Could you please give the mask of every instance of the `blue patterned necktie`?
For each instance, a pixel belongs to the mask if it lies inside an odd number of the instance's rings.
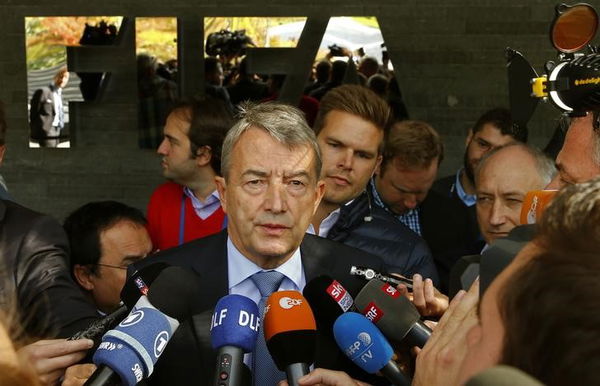
[[[278,370],[267,348],[263,330],[264,314],[264,307],[269,296],[278,290],[284,278],[282,273],[275,271],[261,271],[251,276],[250,278],[259,290],[261,297],[259,304],[259,311],[261,314],[261,320],[259,334],[253,356],[253,373],[255,386],[271,386],[276,385],[281,380],[286,378],[285,373]]]

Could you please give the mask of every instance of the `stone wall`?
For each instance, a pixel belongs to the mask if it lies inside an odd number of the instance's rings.
[[[200,26],[203,16],[306,16],[318,18],[325,16],[377,16],[411,117],[428,121],[442,133],[447,147],[447,157],[442,166],[441,174],[451,173],[461,164],[466,130],[483,111],[498,105],[507,105],[507,86],[504,51],[508,45],[522,52],[539,72],[543,63],[556,57],[548,41],[548,28],[554,12],[552,3],[542,0],[497,1],[481,0],[460,1],[402,0],[276,0],[246,1],[184,0],[155,1],[151,0],[111,0],[93,1],[71,0],[1,0],[0,5],[0,35],[0,100],[4,101],[8,116],[7,154],[1,170],[12,194],[18,202],[61,219],[75,207],[92,200],[115,199],[143,209],[153,188],[161,182],[158,156],[151,151],[137,149],[137,133],[134,66],[135,52],[131,46],[108,52],[97,65],[107,69],[119,67],[127,74],[114,86],[112,97],[100,102],[78,104],[72,149],[28,149],[28,137],[24,18],[28,16],[90,16],[99,15],[139,17],[162,16],[179,17],[181,26]],[[558,114],[551,106],[541,106],[530,123],[530,136],[533,144],[544,146],[552,131]],[[187,63],[191,66],[200,55],[188,52]],[[185,47],[192,47],[197,43],[188,41]],[[201,28],[196,27],[196,35],[202,36]]]

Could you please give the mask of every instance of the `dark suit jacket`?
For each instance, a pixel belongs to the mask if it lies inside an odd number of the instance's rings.
[[[52,125],[56,112],[54,108],[54,97],[51,87],[44,87],[35,91],[31,99],[30,106],[30,119],[31,137],[34,139],[45,139],[52,130]]]
[[[226,248],[227,233],[224,231],[217,234],[193,241],[165,251],[136,263],[134,269],[160,261],[190,269],[200,276],[198,280],[201,290],[197,298],[193,300],[196,314],[193,318],[182,323],[157,363],[154,373],[147,382],[151,385],[207,385],[211,383],[216,362],[216,357],[210,345],[210,321],[214,307],[219,299],[228,294],[227,247]],[[353,248],[315,236],[307,234],[300,247],[303,266],[307,282],[320,275],[328,275],[337,280],[355,297],[365,283],[362,279],[349,275],[350,265],[364,265],[381,271],[384,267],[378,258]],[[320,334],[317,346],[316,366],[343,369],[349,362],[343,359],[341,351],[335,347],[333,340]],[[361,378],[366,379],[364,372]]]
[[[476,231],[464,206],[432,189],[428,193],[427,197],[420,205],[420,223],[422,235],[431,250],[439,274],[440,282],[439,290],[447,294],[450,271],[453,265],[464,255],[478,254],[483,246],[483,242],[477,243]]]
[[[32,211],[13,202],[0,200],[0,275],[0,308],[5,308],[16,300],[17,310],[26,333],[34,337],[68,336],[84,328],[97,318],[95,307],[87,301],[71,277],[69,271],[67,238],[60,224],[50,217]]]

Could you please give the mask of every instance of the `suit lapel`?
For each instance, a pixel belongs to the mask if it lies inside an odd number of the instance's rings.
[[[307,282],[320,275],[330,274],[334,266],[335,260],[329,257],[330,251],[324,248],[322,244],[320,245],[316,242],[317,236],[306,234],[301,244],[300,248],[303,267]]]

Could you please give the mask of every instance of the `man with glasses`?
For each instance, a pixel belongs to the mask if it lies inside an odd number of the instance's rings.
[[[71,274],[77,283],[95,305],[98,311],[102,313],[109,313],[118,307],[120,300],[120,292],[125,283],[127,266],[147,256],[152,250],[152,244],[146,226],[146,220],[141,212],[137,209],[115,201],[90,202],[81,207],[68,216],[64,224],[71,248],[71,259],[70,264]]]

